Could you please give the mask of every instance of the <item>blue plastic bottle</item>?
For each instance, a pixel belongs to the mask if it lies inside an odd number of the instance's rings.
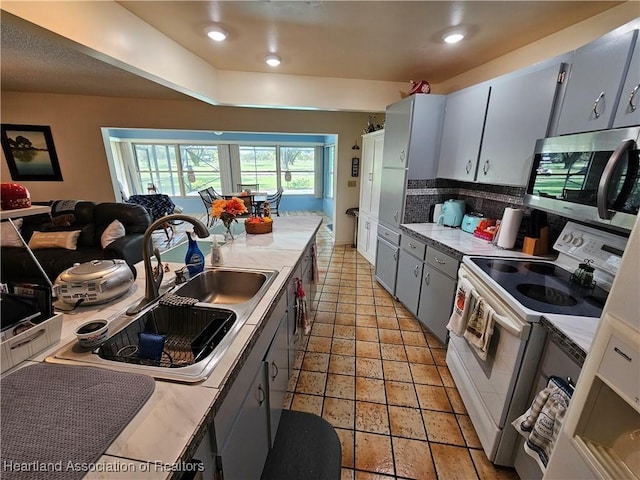
[[[196,241],[193,237],[193,231],[187,231],[188,245],[187,252],[185,258],[185,263],[189,272],[189,276],[192,277],[203,271],[204,267],[204,256],[202,252],[199,248]]]

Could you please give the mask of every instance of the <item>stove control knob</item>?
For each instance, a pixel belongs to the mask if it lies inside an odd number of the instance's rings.
[[[573,234],[571,233],[565,233],[567,234],[563,235],[562,240],[565,242],[571,242],[573,239]]]
[[[575,237],[577,238],[573,239],[572,244],[577,247],[581,246],[584,242],[584,241],[583,237]]]

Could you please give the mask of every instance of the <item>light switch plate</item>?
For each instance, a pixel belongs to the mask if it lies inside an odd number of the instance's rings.
[[[356,187],[356,181],[354,180],[349,180],[348,183],[348,187]]]

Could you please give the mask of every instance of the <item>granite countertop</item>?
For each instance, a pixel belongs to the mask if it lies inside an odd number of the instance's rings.
[[[464,256],[490,256],[516,258],[533,258],[554,259],[552,256],[537,257],[515,250],[506,250],[495,246],[490,242],[474,236],[460,229],[432,223],[418,223],[400,225],[401,230],[446,253],[459,260]],[[541,324],[546,327],[549,332],[556,337],[567,353],[571,355],[582,365],[591,345],[600,318],[576,316],[545,314],[541,320]]]
[[[128,468],[126,478],[168,478],[172,476],[171,466],[189,459],[213,418],[223,397],[221,393],[228,387],[227,382],[242,365],[253,336],[262,330],[261,325],[268,315],[304,250],[321,225],[321,217],[316,216],[274,218],[274,232],[261,235],[239,235],[232,243],[222,246],[223,266],[277,270],[278,274],[265,295],[236,336],[233,342],[212,373],[205,381],[195,384],[183,384],[157,380],[154,393],[134,418],[109,447],[97,463],[103,465],[102,471],[91,471],[83,478],[92,479],[113,479],[122,478],[124,467]],[[127,294],[105,305],[80,307],[75,311],[64,315],[61,340],[8,372],[36,362],[41,362],[69,343],[76,341],[74,331],[84,321],[101,318],[116,322],[128,307],[135,305],[144,294],[144,269],[141,263],[136,265],[138,275],[134,285]],[[166,273],[163,281],[164,289],[169,288],[174,279],[174,271],[182,267],[182,263],[169,263],[170,272]],[[198,241],[214,241],[212,237]]]

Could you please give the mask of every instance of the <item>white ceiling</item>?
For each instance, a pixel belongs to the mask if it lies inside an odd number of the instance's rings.
[[[119,1],[120,5],[217,69],[250,72],[271,72],[317,77],[330,77],[403,82],[425,79],[432,83],[438,83],[622,3],[610,1],[415,1],[411,2],[393,1],[264,1]],[[156,98],[186,98],[181,94],[80,53],[78,47],[4,12],[1,18],[2,35],[0,79],[2,90]],[[213,42],[204,35],[204,28],[215,21],[230,32],[228,40],[222,43]],[[442,43],[442,34],[451,27],[459,27],[467,32],[467,38],[456,46]],[[282,65],[276,69],[266,66],[262,58],[271,51],[282,57]]]

